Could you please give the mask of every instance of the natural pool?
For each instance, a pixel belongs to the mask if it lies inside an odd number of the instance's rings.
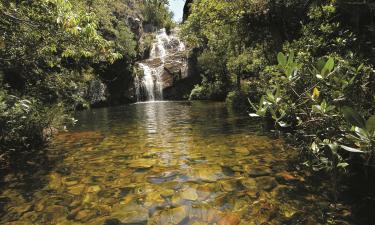
[[[283,141],[261,133],[259,121],[253,121],[246,115],[238,115],[231,112],[222,103],[204,102],[149,102],[111,108],[103,108],[80,112],[77,116],[78,124],[68,132],[59,134],[45,153],[46,162],[54,162],[37,170],[24,174],[15,173],[7,175],[2,183],[0,201],[1,215],[0,224],[175,224],[214,225],[291,224],[324,224],[326,218],[324,214],[328,203],[316,194],[305,191],[305,180],[287,167],[295,152],[284,145]]]

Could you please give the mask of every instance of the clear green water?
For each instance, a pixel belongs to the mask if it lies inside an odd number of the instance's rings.
[[[303,179],[288,170],[288,163],[294,151],[285,147],[283,142],[260,134],[259,122],[250,120],[246,115],[234,115],[222,103],[202,102],[155,102],[129,105],[120,107],[98,109],[80,112],[76,117],[79,121],[76,127],[65,133],[59,134],[46,152],[46,157],[51,164],[26,174],[11,174],[6,177],[1,189],[0,204],[2,211],[0,224],[192,224],[196,225],[209,224],[223,225],[272,224],[316,224],[323,219],[318,197],[311,193],[300,191],[305,184]]]

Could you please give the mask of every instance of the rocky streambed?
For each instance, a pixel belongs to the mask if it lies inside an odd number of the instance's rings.
[[[175,225],[192,224],[197,225],[306,224],[326,224],[330,217],[330,203],[322,193],[317,193],[314,188],[289,166],[289,161],[295,157],[295,151],[287,147],[283,142],[260,133],[257,125],[246,117],[233,114],[221,103],[195,102],[155,102],[122,107],[98,109],[83,112],[77,116],[79,123],[78,127],[69,132],[60,134],[46,152],[44,169],[33,171],[20,171],[6,176],[2,184],[0,199],[1,215],[0,224],[126,224]]]

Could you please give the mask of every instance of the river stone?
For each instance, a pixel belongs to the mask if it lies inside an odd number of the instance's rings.
[[[234,150],[234,152],[239,154],[248,155],[250,152],[247,148],[243,147],[236,147]]]
[[[240,184],[246,189],[250,190],[254,190],[255,189],[257,184],[255,180],[256,179],[250,178],[245,178],[240,180]]]
[[[196,189],[192,188],[188,188],[184,190],[181,193],[181,198],[186,199],[184,200],[189,200],[194,201],[198,199],[198,195],[196,191]]]
[[[160,195],[164,198],[168,198],[172,197],[175,193],[175,191],[171,189],[165,189],[161,191]]]
[[[196,190],[198,195],[199,200],[206,200],[210,195],[212,191],[212,189],[208,184],[206,185],[198,186]]]
[[[62,184],[61,175],[57,173],[51,173],[49,176],[50,181],[48,186],[49,186],[50,189],[54,189],[57,190],[61,189]]]
[[[272,170],[270,168],[261,166],[257,166],[245,165],[244,168],[244,170],[248,173],[250,177],[254,177],[269,176],[271,173],[272,175]]]
[[[207,205],[200,205],[196,206],[193,206],[190,211],[189,216],[190,220],[196,220],[204,222],[206,224],[210,224],[216,222],[221,218],[221,214],[220,211],[213,208],[211,208]]]
[[[31,207],[31,205],[29,204],[25,204],[23,205],[22,205],[12,208],[11,211],[15,212],[19,215],[21,215],[26,212],[29,211],[30,211]]]
[[[232,213],[224,215],[220,220],[219,219],[218,225],[238,225],[240,222],[240,217],[236,214]]]
[[[256,180],[256,184],[258,188],[266,191],[270,191],[277,186],[277,183],[274,177],[266,176],[262,177],[259,177],[254,180]]]
[[[299,179],[290,173],[286,171],[283,171],[278,173],[277,172],[276,177],[277,181],[281,183],[286,183],[294,181],[296,181]]]
[[[37,212],[41,212],[40,211],[44,210],[46,202],[46,200],[44,199],[39,200],[34,206],[34,210]]]
[[[140,224],[147,223],[147,222],[149,218],[148,210],[139,205],[135,204],[131,204],[127,205],[124,205],[113,209],[112,217],[118,219],[121,223],[128,224]]]
[[[160,216],[160,224],[164,225],[169,224],[180,224],[188,218],[189,213],[189,209],[185,206],[181,206],[174,208],[163,211]]]
[[[236,190],[236,183],[232,181],[228,180],[222,180],[224,181],[220,181],[220,185],[222,190],[226,192],[230,192]]]
[[[148,207],[149,208],[153,208],[153,207],[162,205],[165,202],[162,196],[158,192],[154,191],[149,193],[148,193],[145,199],[144,206]]]
[[[141,159],[130,160],[128,165],[130,168],[137,169],[148,169],[155,165],[157,162],[157,160],[155,159],[145,159],[141,158]]]
[[[75,220],[83,222],[86,222],[91,219],[95,217],[96,216],[96,212],[91,210],[85,209],[80,211],[76,214],[75,219]]]
[[[158,184],[174,180],[179,174],[178,172],[172,171],[170,172],[165,172],[160,175],[154,176],[150,176],[148,179],[149,182],[152,183]]]
[[[83,184],[77,184],[79,185],[75,185],[68,188],[68,192],[71,194],[76,195],[80,195],[83,191],[85,187]]]
[[[101,189],[99,185],[95,185],[93,186],[89,186],[87,190],[88,193],[96,193],[100,191]]]

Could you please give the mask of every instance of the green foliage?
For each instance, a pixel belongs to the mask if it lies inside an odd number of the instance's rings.
[[[8,94],[5,90],[0,90],[0,153],[2,160],[12,157],[16,157],[21,152],[39,147],[43,144],[50,134],[46,132],[45,128],[56,129],[63,129],[64,124],[74,122],[66,112],[64,107],[61,103],[48,106],[44,106],[34,98],[20,98],[16,96]],[[7,162],[2,161],[3,166]]]
[[[144,18],[144,24],[150,24],[160,29],[161,28],[166,28],[167,32],[168,32],[173,28],[174,24],[172,20],[173,14],[168,10],[167,6],[168,4],[168,0],[143,0],[143,3],[142,14]]]
[[[242,99],[237,91],[242,82],[249,80],[254,84],[247,94],[251,104],[252,116],[260,116],[273,121],[276,128],[291,132],[301,147],[306,150],[309,160],[306,164],[317,170],[324,169],[335,174],[339,171],[344,171],[350,162],[352,154],[365,153],[360,155],[367,164],[374,163],[372,155],[373,141],[372,131],[366,130],[373,127],[375,108],[375,85],[374,72],[371,62],[372,58],[366,50],[372,42],[367,38],[366,27],[372,25],[369,19],[366,24],[351,24],[351,17],[358,16],[343,10],[347,6],[345,1],[326,0],[322,1],[252,1],[248,0],[228,1],[201,0],[193,2],[190,16],[182,28],[183,36],[189,44],[197,48],[200,53],[198,60],[203,83],[193,90],[195,96],[207,96],[206,88],[218,80],[224,80],[229,102],[236,102],[236,99]],[[367,6],[363,5],[361,9],[365,13]],[[357,115],[352,113],[356,111],[361,113]],[[366,37],[361,40],[357,37]],[[347,17],[341,15],[345,12]],[[350,111],[348,107],[355,109]]]
[[[66,112],[80,106],[89,106],[84,96],[91,82],[101,78],[106,81],[110,79],[119,81],[118,77],[106,77],[106,71],[114,63],[123,62],[122,68],[129,68],[137,55],[137,43],[133,33],[126,23],[129,15],[135,16],[137,9],[124,1],[92,0],[94,1],[74,0],[20,1],[6,0],[0,2],[0,28],[2,35],[0,39],[0,114],[1,132],[0,143],[1,153],[4,158],[21,154],[26,150],[42,145],[46,139],[43,132],[46,128],[57,129],[63,129],[64,124],[71,122]]]

